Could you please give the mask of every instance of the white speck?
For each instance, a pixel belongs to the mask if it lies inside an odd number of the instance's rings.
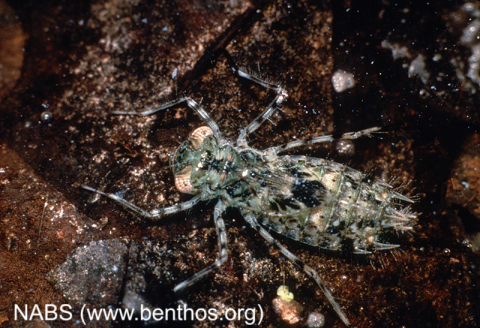
[[[389,49],[392,51],[392,55],[394,60],[401,58],[410,58],[411,56],[409,52],[407,47],[394,43],[393,44],[388,42],[387,40],[383,40],[381,43],[382,48]]]
[[[472,12],[476,9],[475,8],[474,4],[470,3],[465,3],[463,6],[463,8],[465,11]]]
[[[480,30],[480,20],[476,19],[475,18],[467,27],[467,28],[463,30],[463,34],[460,40],[460,42],[466,45],[470,45],[476,40],[476,36],[477,36]]]
[[[355,82],[354,75],[345,71],[337,70],[332,77],[332,81],[335,91],[340,93],[355,86]]]
[[[425,84],[427,83],[430,76],[430,74],[426,69],[425,57],[421,54],[419,54],[410,64],[408,71],[408,76],[411,77],[415,76],[419,76],[422,82]]]
[[[465,189],[469,189],[469,185],[468,182],[464,181],[461,182],[461,183],[464,187]]]
[[[480,66],[480,45],[476,45],[471,48],[472,55],[468,58],[469,66],[467,76],[480,85],[480,78],[479,74]]]
[[[316,312],[313,312],[309,314],[307,321],[307,327],[312,328],[319,328],[324,327],[325,323],[325,319],[324,315],[321,314]]]
[[[177,75],[178,71],[178,70],[176,67],[172,74],[172,79],[175,79]]]
[[[349,156],[354,154],[355,152],[355,147],[352,141],[350,140],[341,140],[337,142],[336,149],[337,151],[340,155],[345,156]]]

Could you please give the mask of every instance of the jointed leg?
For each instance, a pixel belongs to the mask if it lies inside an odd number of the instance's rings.
[[[214,135],[217,139],[222,139],[222,136],[219,127],[206,111],[195,101],[189,97],[182,97],[180,98],[169,102],[160,107],[149,110],[143,112],[125,111],[116,111],[112,113],[117,114],[134,115],[147,116],[153,114],[160,111],[168,109],[177,105],[183,102],[186,102],[188,106],[196,112],[205,122],[213,131]]]
[[[288,96],[286,90],[279,85],[268,82],[240,70],[237,71],[239,76],[245,78],[254,82],[266,88],[271,89],[277,92],[277,96],[275,98],[260,115],[251,122],[245,129],[241,130],[240,135],[237,140],[237,146],[247,146],[246,137],[251,133],[258,129],[258,127],[268,119],[278,108],[281,104]]]
[[[315,144],[313,143],[331,142],[335,140],[353,140],[365,136],[371,137],[372,133],[379,132],[382,128],[380,127],[374,127],[354,132],[345,133],[338,137],[332,135],[328,135],[324,136],[314,137],[310,139],[300,140],[277,146],[269,148],[263,151],[265,155],[275,155],[288,149],[308,145]]]
[[[192,207],[196,204],[203,199],[201,194],[194,197],[188,201],[168,207],[163,208],[159,209],[155,209],[149,212],[148,212],[129,202],[119,197],[114,194],[102,192],[102,191],[87,186],[85,185],[80,186],[85,189],[99,194],[107,197],[119,203],[123,206],[132,211],[144,217],[148,218],[152,220],[157,220],[165,216],[186,210]]]
[[[195,284],[206,276],[218,270],[228,258],[228,250],[226,232],[225,225],[223,220],[221,216],[225,212],[226,206],[221,200],[216,205],[214,211],[214,219],[217,232],[219,249],[219,259],[209,266],[193,275],[193,276],[174,287],[174,292],[179,292]]]
[[[350,325],[349,321],[345,314],[333,297],[331,293],[327,288],[323,279],[319,276],[315,270],[307,265],[287,249],[279,242],[268,233],[263,227],[259,225],[254,215],[250,213],[243,213],[246,220],[254,229],[258,231],[263,238],[270,243],[275,244],[279,248],[282,253],[286,257],[300,268],[308,275],[315,280],[318,285],[334,309],[337,314],[346,326],[349,327]]]

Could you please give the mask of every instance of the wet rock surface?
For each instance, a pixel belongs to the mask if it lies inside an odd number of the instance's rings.
[[[93,241],[83,246],[77,248],[71,253],[67,257],[64,262],[53,269],[46,277],[50,282],[54,284],[55,288],[61,291],[66,300],[77,309],[81,309],[83,305],[101,307],[114,306],[118,304],[121,291],[126,270],[128,250],[128,245],[126,241],[117,239],[102,241]]]
[[[265,328],[285,325],[271,306],[279,285],[287,285],[304,309],[299,325],[307,325],[310,313],[323,313],[326,327],[343,327],[315,283],[282,257],[277,249],[266,245],[234,209],[225,216],[231,257],[221,270],[179,296],[172,292],[173,287],[215,261],[218,255],[216,234],[212,218],[214,204],[205,203],[154,223],[139,218],[112,202],[79,188],[81,183],[116,194],[148,210],[189,200],[175,190],[168,157],[202,121],[184,105],[147,117],[113,115],[112,111],[140,111],[157,106],[184,93],[199,101],[232,140],[273,98],[273,94],[233,76],[231,61],[284,85],[290,94],[281,112],[253,136],[251,145],[260,148],[324,134],[350,132],[374,126],[391,126],[387,133],[357,141],[342,154],[335,143],[303,148],[293,153],[333,159],[363,171],[373,170],[377,178],[411,182],[407,189],[419,199],[413,208],[421,213],[415,234],[398,237],[402,252],[374,254],[370,262],[343,254],[326,254],[277,236],[283,244],[320,273],[355,327],[429,326],[434,327],[476,327],[480,325],[479,254],[474,251],[468,220],[477,218],[478,198],[475,176],[475,131],[479,129],[478,68],[478,4],[442,1],[422,4],[376,2],[367,7],[363,2],[274,1],[148,2],[130,0],[68,1],[10,1],[5,3],[17,18],[1,21],[16,41],[0,42],[11,63],[8,86],[0,93],[0,234],[3,241],[0,245],[0,327],[39,326],[66,327],[83,326],[76,308],[72,320],[14,319],[14,305],[39,305],[89,302],[91,306],[118,308],[175,308],[185,305],[192,308],[215,308],[224,314],[230,309],[263,307]],[[89,327],[137,327],[140,320],[88,322]],[[348,72],[348,87],[337,93],[331,81],[335,72]],[[212,327],[207,321],[161,322],[158,326]],[[81,255],[84,271],[73,269],[73,258],[83,250],[92,251]],[[26,39],[23,54],[5,51],[6,44],[21,45]],[[71,273],[71,282],[59,285],[61,271]],[[106,289],[99,279],[108,272],[112,274]],[[107,302],[93,296],[102,290]],[[116,273],[104,271],[117,262]],[[244,321],[236,321],[229,326],[242,326]],[[22,60],[21,76],[15,75]],[[462,182],[468,182],[468,194]]]

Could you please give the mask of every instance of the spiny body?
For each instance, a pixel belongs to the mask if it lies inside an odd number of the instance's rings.
[[[192,135],[177,151],[173,160],[173,170],[179,191],[194,194],[205,192],[220,198],[229,206],[254,213],[260,223],[277,232],[298,241],[325,249],[336,251],[347,248],[358,254],[367,254],[372,251],[390,249],[399,246],[394,244],[387,244],[381,239],[390,229],[402,232],[412,230],[412,225],[415,214],[411,213],[409,207],[402,205],[413,201],[395,190],[389,185],[364,174],[345,165],[323,159],[303,156],[288,156],[266,155],[259,151],[249,147],[235,147],[228,141],[219,144],[209,127],[200,127]],[[182,186],[182,181],[188,184]]]

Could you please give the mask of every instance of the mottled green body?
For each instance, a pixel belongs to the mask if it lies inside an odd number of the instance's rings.
[[[211,134],[197,146],[192,138],[182,145],[177,152],[174,159],[174,174],[185,173],[185,167],[189,168],[190,180],[193,188],[189,193],[193,194],[204,193],[217,196],[226,204],[254,214],[262,225],[293,239],[311,245],[331,250],[349,249],[358,254],[366,254],[372,251],[397,247],[398,245],[386,244],[382,237],[388,230],[406,231],[412,229],[412,220],[415,216],[403,203],[412,201],[396,191],[389,185],[342,164],[327,160],[302,156],[285,156],[269,155],[249,147],[235,147],[228,143],[218,145],[216,138]]]

